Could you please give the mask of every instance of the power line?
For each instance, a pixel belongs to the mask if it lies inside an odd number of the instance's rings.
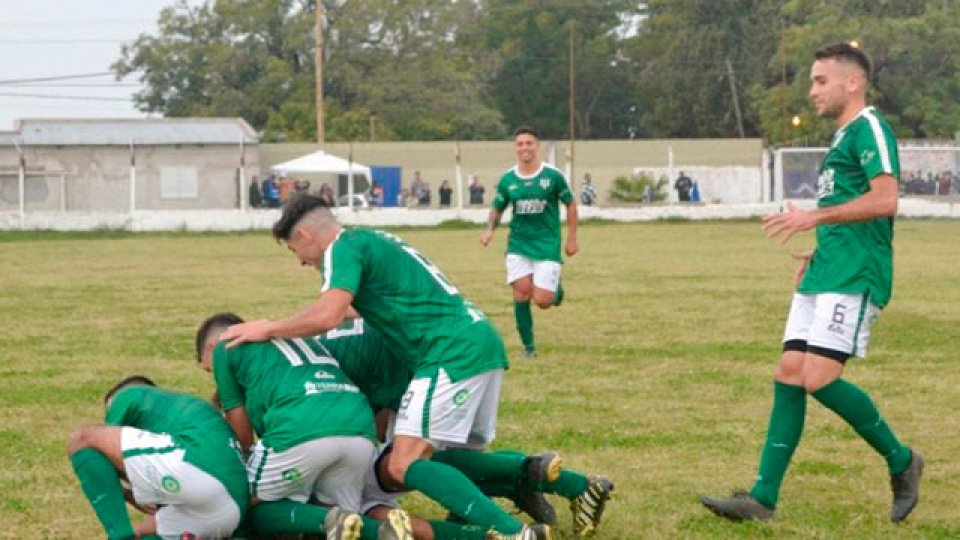
[[[0,92],[0,97],[20,97],[46,99],[69,100],[96,101],[127,102],[131,102],[131,98],[123,98],[100,96],[86,96],[42,94],[21,93],[5,92]]]
[[[70,80],[75,79],[100,77],[104,76],[113,75],[115,73],[108,71],[104,72],[100,72],[64,75],[43,77],[20,79],[14,79],[0,80],[0,85],[50,81]]]

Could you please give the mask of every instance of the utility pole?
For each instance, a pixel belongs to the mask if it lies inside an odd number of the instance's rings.
[[[734,108],[739,136],[741,138],[745,137],[738,95],[732,64],[728,56],[726,60],[727,73],[732,94]]]
[[[568,131],[570,142],[569,150],[570,176],[569,180],[571,188],[575,192],[574,178],[575,148],[575,116],[576,112],[575,101],[575,88],[574,37],[574,20],[568,21],[569,35],[569,68],[568,111]]]
[[[323,31],[322,27],[323,9],[322,0],[316,0],[315,23],[315,72],[316,104],[317,138],[318,144],[324,144],[325,140],[323,101]]]

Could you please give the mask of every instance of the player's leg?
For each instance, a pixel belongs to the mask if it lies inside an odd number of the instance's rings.
[[[537,261],[532,264],[534,269],[533,276],[533,284],[532,299],[535,304],[543,310],[555,305],[559,305],[562,300],[562,289],[560,286],[561,264],[554,261]]]
[[[829,294],[820,294],[817,301],[815,321],[804,366],[804,384],[807,391],[822,404],[840,416],[878,453],[885,458],[892,481],[894,497],[891,519],[896,522],[904,520],[917,503],[920,476],[923,468],[923,459],[900,442],[882,416],[871,398],[859,387],[841,378],[845,362],[853,354],[864,356],[872,323],[879,314],[879,309],[871,305],[865,296]]]
[[[134,530],[126,510],[126,505],[118,471],[123,472],[123,460],[121,438],[122,427],[94,425],[80,428],[72,434],[68,441],[68,452],[72,466],[80,482],[83,491],[110,539],[134,537]]]
[[[514,313],[517,329],[526,355],[532,357],[535,353],[535,344],[533,322],[531,307],[531,300],[534,289],[533,274],[533,262],[522,256],[515,254],[507,254],[505,261],[507,272],[507,282],[512,288],[514,304]]]
[[[734,520],[751,519],[770,519],[777,504],[780,487],[793,454],[799,442],[804,426],[806,406],[806,392],[803,385],[803,363],[814,312],[815,301],[811,295],[794,294],[783,338],[783,351],[774,375],[774,396],[764,445],[762,451],[756,480],[749,492],[737,492],[730,498],[703,497],[702,503],[719,516]]]
[[[156,535],[167,538],[197,537],[202,538],[229,538],[239,526],[242,515],[241,504],[246,507],[246,501],[236,501],[220,479],[184,460],[185,452],[181,449],[144,457],[131,456],[126,459],[135,495],[143,498],[144,480],[151,481],[150,475],[156,473],[151,480],[157,484],[150,487],[160,494],[149,500],[156,500],[160,507],[154,516]]]
[[[462,472],[447,464],[430,460],[434,449],[445,441],[466,445],[470,436],[472,423],[486,395],[493,391],[498,398],[503,369],[490,371],[456,383],[449,380],[445,370],[441,370],[425,378],[418,376],[411,381],[398,413],[392,450],[386,460],[388,488],[393,490],[403,487],[419,491],[469,523],[509,534],[519,533],[523,526],[480,491]]]

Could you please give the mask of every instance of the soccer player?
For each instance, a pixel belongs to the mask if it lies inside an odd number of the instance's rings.
[[[391,350],[407,363],[414,375],[403,398],[394,429],[393,450],[387,459],[389,489],[405,488],[419,491],[470,523],[495,530],[503,538],[531,539],[550,534],[547,528],[525,526],[489,500],[463,473],[448,465],[429,460],[435,449],[450,444],[483,446],[494,439],[501,380],[508,363],[501,338],[486,316],[463,296],[429,260],[392,234],[368,229],[343,229],[320,198],[303,194],[289,201],[273,228],[274,238],[285,243],[303,265],[322,268],[324,280],[319,299],[297,313],[279,321],[259,320],[231,326],[222,336],[231,348],[245,342],[259,342],[277,338],[308,337],[337,328],[347,315],[355,312],[382,333]]]
[[[520,127],[514,134],[514,148],[518,161],[517,165],[505,173],[499,180],[486,228],[480,239],[482,246],[488,246],[505,209],[511,204],[513,209],[506,258],[507,282],[513,289],[515,319],[525,355],[532,358],[536,351],[530,300],[542,309],[561,305],[564,294],[560,281],[561,267],[559,202],[567,206],[567,239],[564,251],[570,257],[579,251],[577,240],[578,213],[575,199],[562,172],[540,160],[538,134],[530,127]]]
[[[157,388],[151,380],[142,376],[131,376],[113,387],[105,396],[106,414],[105,424],[85,426],[74,432],[67,443],[70,460],[82,488],[110,539],[191,537],[226,538],[236,529],[248,505],[247,481],[237,439],[219,413],[209,404],[193,396]],[[131,502],[147,513],[155,512],[133,527],[126,512],[121,476],[128,480],[132,489]]]
[[[924,463],[920,454],[901,444],[866,392],[842,377],[845,362],[853,355],[864,357],[872,324],[889,300],[892,287],[892,242],[894,218],[897,209],[899,168],[897,143],[888,124],[873,107],[866,106],[866,92],[870,71],[868,59],[859,48],[843,43],[818,49],[812,68],[810,96],[818,115],[834,119],[838,129],[820,167],[817,210],[805,210],[788,203],[786,212],[765,216],[763,227],[769,238],[781,235],[783,244],[796,233],[816,228],[817,248],[811,253],[794,254],[802,261],[797,274],[798,289],[793,298],[783,338],[783,352],[774,375],[774,398],[765,445],[762,451],[756,483],[748,493],[741,492],[728,499],[705,497],[701,502],[715,514],[734,520],[773,518],[781,482],[803,429],[807,394],[843,418],[873,448],[885,458],[891,477],[893,500],[890,517],[893,522],[904,521],[918,502],[919,484]]]
[[[205,370],[213,373],[220,403],[225,412],[227,422],[236,434],[243,448],[253,447],[247,466],[253,506],[250,515],[250,526],[259,532],[326,532],[327,538],[358,539],[363,533],[363,522],[357,511],[361,508],[364,479],[370,462],[375,455],[373,415],[365,397],[340,369],[336,360],[314,341],[299,339],[276,339],[266,342],[249,343],[230,349],[220,342],[220,336],[230,325],[242,322],[235,314],[224,313],[211,316],[201,324],[196,337],[198,360]],[[311,497],[326,505],[339,507],[329,512],[319,507],[305,504]],[[260,439],[253,445],[254,432]]]

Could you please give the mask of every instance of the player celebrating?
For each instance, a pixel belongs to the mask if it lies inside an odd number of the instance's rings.
[[[559,306],[563,299],[563,289],[560,283],[561,268],[559,202],[565,203],[567,210],[567,239],[564,252],[571,257],[579,251],[576,234],[578,222],[577,206],[564,175],[557,169],[541,161],[539,157],[539,139],[537,133],[529,127],[520,127],[514,134],[514,147],[518,160],[517,165],[505,173],[499,181],[486,228],[480,239],[482,246],[488,246],[508,204],[513,207],[506,259],[507,279],[513,290],[515,319],[526,357],[534,356],[536,351],[530,301],[544,310],[554,305]]]
[[[429,460],[435,449],[450,444],[483,446],[494,439],[501,380],[508,365],[502,340],[486,316],[463,296],[430,261],[392,234],[364,229],[344,230],[320,198],[303,194],[289,201],[273,228],[274,238],[285,243],[303,264],[323,269],[324,282],[319,299],[295,315],[278,321],[252,321],[230,327],[222,336],[231,348],[241,343],[316,335],[337,328],[352,309],[383,334],[392,351],[405,361],[414,374],[397,415],[392,451],[386,461],[391,489],[411,488],[424,494],[472,524],[496,530],[498,538],[532,539],[549,536],[549,528],[524,526],[489,499],[456,468]]]
[[[105,395],[106,414],[105,425],[86,426],[73,433],[68,442],[70,461],[85,493],[110,539],[145,538],[227,538],[237,527],[248,505],[247,480],[240,454],[240,447],[230,428],[211,405],[193,396],[156,388],[151,380],[142,376],[134,376],[123,380]],[[133,528],[127,515],[120,475],[129,480],[132,502],[147,513],[154,512]]]
[[[810,95],[818,115],[835,119],[838,129],[820,167],[817,210],[807,211],[788,203],[787,212],[765,216],[763,228],[771,238],[783,234],[782,244],[796,233],[816,227],[817,247],[812,253],[794,254],[802,261],[797,275],[798,287],[788,316],[779,365],[774,375],[774,401],[756,482],[749,493],[736,493],[730,499],[702,498],[703,504],[717,515],[735,520],[772,518],[783,476],[803,430],[807,393],[848,422],[887,462],[893,493],[891,521],[904,521],[918,502],[919,485],[924,463],[921,455],[900,443],[865,391],[841,378],[846,360],[853,355],[864,356],[872,323],[889,300],[892,287],[892,242],[894,217],[897,209],[899,167],[897,145],[889,125],[873,107],[866,107],[866,90],[871,68],[862,50],[847,44],[836,44],[817,50],[812,68]]]

